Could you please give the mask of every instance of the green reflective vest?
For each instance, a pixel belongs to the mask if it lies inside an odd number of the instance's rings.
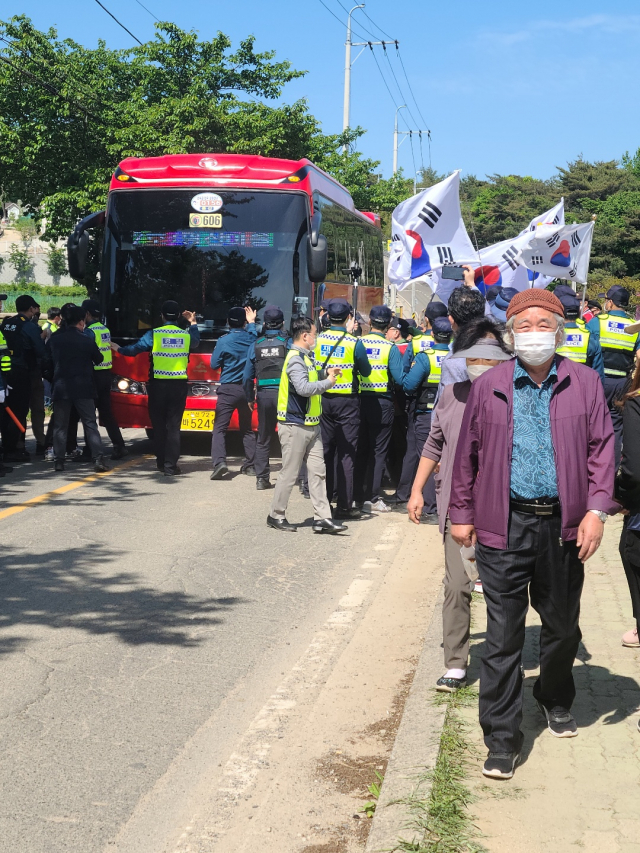
[[[414,359],[418,352],[425,352],[431,350],[434,345],[434,339],[431,333],[427,333],[429,332],[413,337],[410,343]]]
[[[283,367],[280,381],[277,405],[277,421],[284,422],[288,420],[288,413],[290,422],[295,422],[297,418],[304,419],[304,426],[319,426],[322,408],[321,395],[317,394],[307,398],[303,398],[290,388],[290,384],[287,372],[287,366],[294,357],[301,357],[308,370],[308,382],[318,382],[318,373],[312,359],[308,356],[295,349],[290,349],[287,354]]]
[[[633,355],[638,338],[638,333],[628,334],[624,331],[625,327],[636,322],[628,316],[623,317],[602,313],[597,316],[600,333],[600,342],[603,353],[605,374],[611,376],[627,376],[633,366]]]
[[[586,364],[590,337],[590,333],[584,326],[575,328],[566,328],[566,342],[557,349],[557,354],[566,357],[575,362]]]
[[[0,372],[9,372],[11,369],[11,354],[3,334],[0,331]]]
[[[112,360],[111,337],[109,329],[100,322],[93,322],[88,327],[95,334],[95,341],[99,349],[103,356],[103,362],[99,365],[94,366],[94,370],[110,370],[112,366]]]
[[[383,337],[378,335],[370,335],[361,337],[361,342],[365,346],[369,362],[371,366],[371,374],[367,377],[360,377],[360,392],[373,392],[383,394],[389,391],[390,381],[388,370],[389,356],[394,344]]]
[[[428,411],[434,408],[439,383],[441,376],[441,364],[444,359],[449,353],[448,349],[444,350],[437,350],[433,349],[425,352],[429,362],[430,371],[426,381],[423,382],[418,391],[416,403],[416,411]]]
[[[171,323],[153,330],[152,354],[154,379],[187,379],[187,370],[190,346],[190,336],[188,332]]]
[[[355,349],[357,338],[342,331],[331,329],[318,335],[314,354],[317,368],[340,367],[342,372],[336,384],[330,389],[329,393],[347,395],[357,393],[357,382],[355,374]],[[325,366],[325,362],[333,349],[333,352]]]

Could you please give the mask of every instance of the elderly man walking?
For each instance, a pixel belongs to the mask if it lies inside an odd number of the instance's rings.
[[[517,294],[508,305],[506,341],[513,345],[517,358],[492,369],[472,384],[455,457],[449,513],[453,538],[462,546],[474,545],[487,608],[487,633],[480,680],[480,720],[489,754],[482,771],[487,777],[511,778],[520,755],[523,683],[521,659],[529,597],[541,619],[540,646],[540,674],[532,691],[554,737],[573,737],[579,732],[570,711],[575,695],[572,668],[580,639],[579,614],[585,562],[600,546],[607,514],[616,511],[612,501],[614,474],[614,435],[601,381],[596,371],[555,354],[563,339],[563,308],[558,298],[548,291],[533,289]]]

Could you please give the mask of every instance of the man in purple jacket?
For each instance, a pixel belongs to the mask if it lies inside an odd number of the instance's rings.
[[[489,754],[482,771],[488,777],[511,778],[522,748],[522,682],[521,659],[529,594],[542,623],[540,638],[540,673],[532,693],[554,737],[573,737],[579,732],[570,711],[575,695],[572,667],[580,640],[579,612],[585,562],[599,548],[608,512],[613,514],[614,450],[613,430],[599,375],[592,369],[554,354],[564,337],[562,305],[555,295],[545,290],[530,289],[515,296],[508,307],[506,341],[512,343],[517,357],[490,370],[473,383],[463,420],[454,464],[450,505],[451,535],[461,545],[474,545],[487,608],[487,634],[480,680],[480,720]]]

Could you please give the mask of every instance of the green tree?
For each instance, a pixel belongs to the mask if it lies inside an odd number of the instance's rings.
[[[34,280],[33,276],[34,268],[33,262],[27,250],[19,248],[18,244],[11,244],[9,255],[9,263],[14,267],[16,274],[16,280],[22,283],[32,282]]]
[[[53,278],[56,285],[58,284],[61,276],[67,274],[66,251],[64,248],[54,248],[49,249],[49,250],[45,261],[48,273]]]

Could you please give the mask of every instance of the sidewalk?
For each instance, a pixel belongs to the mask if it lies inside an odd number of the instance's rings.
[[[481,766],[486,755],[475,704],[461,712],[468,727],[468,739],[475,751],[467,782],[476,800],[471,809],[482,836],[478,841],[491,853],[540,853],[551,850],[561,853],[637,853],[640,849],[640,815],[638,811],[638,792],[640,788],[640,733],[636,728],[640,698],[640,650],[622,648],[620,636],[633,625],[629,594],[618,552],[621,519],[609,520],[601,550],[587,563],[581,622],[583,638],[574,669],[578,694],[573,709],[580,731],[578,738],[561,740],[550,735],[532,697],[532,687],[537,675],[537,650],[540,623],[534,611],[530,610],[523,661],[526,673],[523,729],[525,737],[523,761],[510,782],[498,782],[482,778]],[[470,680],[477,686],[485,623],[483,601],[474,604]]]

